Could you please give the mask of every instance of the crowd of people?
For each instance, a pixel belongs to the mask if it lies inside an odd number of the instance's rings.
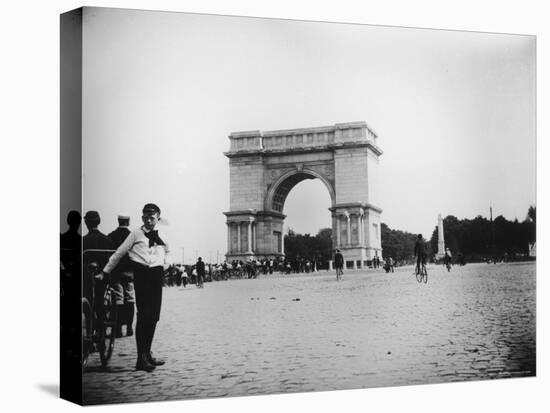
[[[61,253],[61,283],[62,295],[75,295],[80,284],[78,279],[82,271],[82,299],[88,300],[96,310],[102,308],[103,293],[108,283],[114,292],[118,316],[115,336],[122,337],[123,326],[127,337],[135,335],[137,351],[136,370],[153,371],[156,367],[165,363],[162,359],[154,357],[151,348],[157,323],[160,317],[164,271],[172,266],[169,247],[155,228],[160,219],[160,209],[156,204],[148,203],[142,209],[142,226],[134,230],[129,230],[130,216],[123,214],[118,216],[118,227],[107,235],[98,230],[101,220],[98,211],[88,211],[83,218],[88,231],[82,238],[78,231],[81,224],[80,212],[71,211],[66,219],[70,229],[61,235],[60,241]],[[134,333],[133,322],[137,307],[137,319]]]
[[[107,280],[115,294],[118,317],[115,336],[123,337],[123,327],[126,336],[136,336],[137,357],[136,370],[152,371],[158,366],[164,364],[164,360],[152,356],[151,348],[157,323],[160,317],[163,287],[195,285],[199,288],[204,287],[204,282],[226,280],[233,278],[255,278],[260,275],[313,273],[319,270],[317,260],[298,257],[287,257],[225,261],[221,263],[205,263],[200,256],[194,265],[174,264],[171,260],[168,244],[156,228],[160,219],[160,207],[151,203],[145,205],[142,210],[143,226],[130,231],[130,215],[118,214],[118,226],[107,235],[98,230],[102,219],[97,211],[87,211],[83,219],[88,233],[82,237],[79,232],[82,218],[77,211],[71,211],[66,219],[70,229],[61,235],[62,292],[70,286],[70,277],[79,276],[83,267],[82,291],[84,299],[88,299],[95,306],[101,306],[102,292]],[[391,255],[382,260],[377,254],[369,264],[372,269],[382,268],[387,272],[393,272],[396,263]],[[420,235],[414,251],[418,263],[426,258],[425,245]],[[334,262],[339,280],[347,263],[337,249]],[[133,326],[137,307],[135,332]]]
[[[206,282],[245,278],[251,279],[256,278],[260,275],[309,273],[319,271],[316,260],[310,260],[301,258],[291,259],[284,259],[265,258],[261,259],[239,260],[226,261],[219,263],[204,263],[204,274],[202,274],[202,282]],[[203,258],[199,257],[197,263],[193,265],[185,265],[177,264],[168,268],[165,273],[164,285],[169,287],[176,286],[198,285],[201,278],[198,269]]]

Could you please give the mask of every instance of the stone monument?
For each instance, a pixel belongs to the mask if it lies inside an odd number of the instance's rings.
[[[441,214],[439,214],[438,217],[438,251],[436,255],[436,259],[440,259],[444,257],[445,255],[445,246],[444,237],[443,220]]]
[[[381,256],[381,209],[379,205],[378,168],[381,151],[377,144],[377,134],[364,122],[351,122],[328,126],[263,132],[259,131],[234,132],[229,135],[230,149],[223,154],[229,158],[230,180],[230,210],[225,212],[227,228],[227,261],[284,257],[284,204],[288,194],[300,181],[307,179],[318,179],[325,185],[331,197],[332,233],[333,248],[342,251],[347,268],[362,268],[376,255]],[[316,205],[304,205],[305,209]]]

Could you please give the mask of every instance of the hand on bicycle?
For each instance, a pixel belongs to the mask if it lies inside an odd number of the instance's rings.
[[[97,281],[101,281],[108,280],[109,276],[109,274],[104,272],[100,272],[94,276],[94,279]]]

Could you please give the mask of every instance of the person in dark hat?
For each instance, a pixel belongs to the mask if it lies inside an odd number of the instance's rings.
[[[79,230],[81,223],[81,216],[79,212],[75,210],[71,210],[67,216],[67,222],[69,229],[65,233],[61,234],[60,241],[60,247],[63,249],[80,249],[81,245],[81,236]]]
[[[205,269],[205,264],[202,260],[202,257],[198,257],[198,260],[196,264],[197,276],[197,287],[202,288],[204,287]]]
[[[122,258],[115,271],[119,274],[120,283],[122,287],[123,296],[116,300],[123,303],[118,305],[118,320],[116,334],[117,337],[122,337],[122,326],[126,324],[126,336],[132,336],[134,333],[133,328],[133,324],[135,309],[135,297],[133,275],[131,264],[129,257],[127,255]],[[127,214],[121,214],[117,217],[119,226],[107,236],[113,241],[116,249],[123,243],[130,233],[129,227],[130,223],[130,216]]]
[[[67,216],[67,222],[69,229],[60,235],[60,318],[62,333],[60,344],[61,348],[61,369],[71,369],[80,367],[80,355],[75,350],[80,348],[79,344],[82,339],[82,331],[80,325],[80,311],[74,311],[81,306],[82,287],[81,276],[82,238],[79,232],[81,221],[81,214],[75,210],[71,210]]]
[[[62,281],[67,281],[69,282],[63,285],[70,288],[73,286],[78,287],[78,281],[71,277],[77,276],[80,272],[80,267],[82,239],[79,229],[80,227],[82,218],[79,212],[75,210],[71,210],[67,216],[67,222],[69,229],[60,236],[60,255],[61,263],[65,269],[64,274],[68,276],[63,278]],[[69,294],[69,290],[65,291]]]
[[[336,272],[337,281],[340,280],[343,273],[343,269],[344,261],[343,256],[340,251],[339,249],[336,249],[334,260],[334,264]]]
[[[114,250],[115,246],[109,237],[101,232],[98,228],[101,221],[99,213],[92,210],[87,212],[84,217],[84,222],[89,232],[83,238],[82,242],[83,248],[83,258],[84,268],[87,268],[88,264],[95,262],[101,269],[107,261],[106,254],[103,250]],[[95,299],[93,304],[96,311],[101,312],[103,307],[102,301],[105,289],[105,283],[100,280],[93,283],[89,275],[86,271],[83,276],[83,292],[88,299],[91,299],[92,284],[94,284],[94,295]],[[114,291],[121,291],[122,287],[117,282],[114,278],[110,281]],[[121,301],[117,299],[117,305]]]
[[[165,364],[163,360],[153,357],[151,347],[157,323],[160,317],[162,294],[163,271],[171,265],[170,252],[168,245],[155,228],[160,219],[160,208],[152,202],[144,206],[142,212],[143,226],[131,232],[109,260],[103,271],[108,277],[122,259],[127,253],[133,267],[135,295],[137,310],[137,319],[135,333],[136,338],[137,354],[136,370],[151,372],[157,366]]]
[[[97,249],[104,250],[115,249],[115,246],[112,241],[109,237],[98,230],[98,227],[101,221],[98,211],[88,211],[84,217],[85,224],[89,232],[83,237],[83,250]]]
[[[414,256],[417,258],[415,271],[419,274],[421,266],[422,262],[424,265],[426,262],[427,253],[426,244],[422,236],[422,234],[418,234],[417,239],[415,243],[414,250]]]

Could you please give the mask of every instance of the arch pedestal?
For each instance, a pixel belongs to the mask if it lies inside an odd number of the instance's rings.
[[[244,210],[246,211],[233,211],[224,213],[227,218],[226,222],[228,234],[228,251],[225,258],[229,261],[236,260],[240,260],[244,261],[256,258],[278,258],[284,256],[284,243],[283,228],[285,215],[277,212],[270,211],[266,211]]]

